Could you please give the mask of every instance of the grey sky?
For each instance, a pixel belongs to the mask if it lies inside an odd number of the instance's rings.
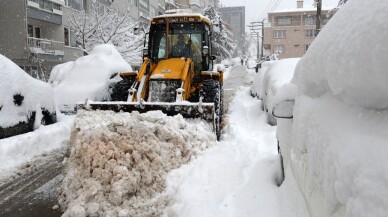
[[[246,16],[246,22],[247,26],[251,21],[257,21],[262,17],[266,15],[265,12],[266,7],[268,6],[270,2],[277,2],[277,0],[221,0],[222,7],[223,6],[245,6]],[[296,0],[280,0],[280,3],[277,9],[296,8]],[[338,0],[322,0],[323,4],[323,7],[333,7],[337,6],[338,2]],[[304,3],[305,6],[312,6],[314,1],[312,0],[305,0]]]

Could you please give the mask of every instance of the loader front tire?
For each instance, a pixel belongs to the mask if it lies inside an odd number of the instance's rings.
[[[114,87],[112,88],[111,99],[113,101],[127,101],[128,95],[128,91],[131,87],[133,83],[133,81],[125,80],[125,79],[116,83]]]
[[[216,134],[217,140],[219,140],[221,135],[221,122],[223,114],[222,101],[223,103],[222,96],[222,87],[219,81],[210,79],[202,82],[202,87],[201,92],[200,92],[203,99],[203,102],[210,103],[214,102],[215,106],[215,113],[214,130]]]

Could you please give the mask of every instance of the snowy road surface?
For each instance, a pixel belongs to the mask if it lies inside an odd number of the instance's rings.
[[[231,69],[224,84],[224,101],[225,111],[228,111],[228,122],[224,130],[222,141],[216,146],[206,151],[195,160],[169,174],[166,192],[172,196],[172,200],[165,212],[165,216],[287,216],[281,212],[287,210],[287,204],[283,204],[275,180],[279,172],[279,165],[275,135],[275,128],[265,124],[265,117],[259,108],[260,102],[251,98],[248,89],[242,86],[247,86],[251,80],[251,76],[243,66],[237,66]],[[69,136],[69,129],[72,125],[70,121],[64,121],[66,126],[59,125],[63,132],[52,132],[52,137],[61,137],[54,140],[62,139],[60,145],[55,141],[55,148],[42,150],[40,154],[34,153],[39,145],[50,140],[44,136],[48,132],[42,132],[48,128],[6,140],[0,141],[0,146],[15,145],[15,149],[9,148],[1,154],[20,152],[16,159],[10,158],[8,164],[13,166],[0,169],[0,216],[61,216],[60,212],[51,210],[57,202],[56,190],[63,177],[63,160],[67,152],[69,142],[68,137],[63,138],[64,134]],[[31,160],[33,154],[38,155]],[[29,147],[34,147],[32,149],[29,154]],[[28,157],[23,161],[23,155]]]

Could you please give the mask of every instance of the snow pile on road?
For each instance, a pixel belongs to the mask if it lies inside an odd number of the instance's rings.
[[[215,136],[212,132],[210,125],[201,121],[191,120],[196,123],[189,123],[179,115],[173,117],[167,116],[159,111],[155,111],[141,114],[137,112],[127,113],[116,113],[109,111],[79,111],[76,118],[71,140],[72,144],[70,157],[67,172],[61,187],[59,203],[65,212],[63,216],[159,216],[169,202],[168,195],[161,194],[165,187],[165,176],[170,170],[175,169],[184,164],[201,151],[215,144]]]
[[[86,98],[92,100],[105,100],[110,98],[109,89],[110,82],[112,82],[112,77],[114,77],[115,73],[132,71],[131,67],[121,56],[114,46],[109,44],[97,45],[90,53],[89,55],[78,58],[75,62],[69,62],[55,66],[51,73],[49,81],[54,88],[55,98],[57,104],[74,104],[81,101],[85,101]],[[120,77],[113,81],[120,80]]]
[[[21,122],[27,122],[27,115],[21,115],[37,110],[37,105],[39,108],[44,108],[51,113],[55,112],[54,96],[53,89],[46,83],[31,77],[17,65],[9,59],[0,54],[0,123],[0,127],[7,127],[12,126]],[[23,97],[20,107],[15,104],[15,95],[19,95]]]

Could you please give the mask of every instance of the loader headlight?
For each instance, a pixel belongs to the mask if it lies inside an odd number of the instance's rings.
[[[143,47],[143,56],[148,57],[148,48],[147,47]]]

